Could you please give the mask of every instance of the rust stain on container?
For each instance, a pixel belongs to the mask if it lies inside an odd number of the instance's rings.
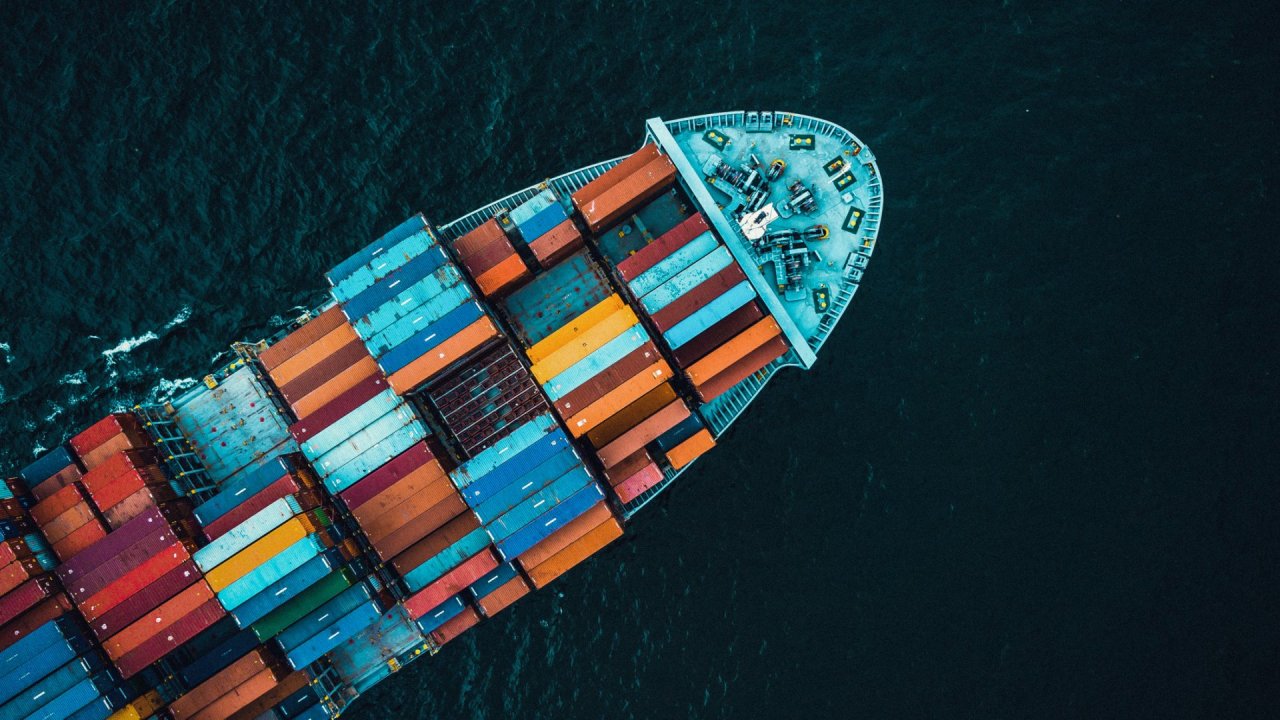
[[[726,369],[771,339],[780,335],[781,331],[776,321],[771,317],[766,317],[757,322],[705,356],[687,368],[687,373],[695,386],[700,384]]]
[[[400,395],[407,394],[457,360],[495,338],[499,334],[489,317],[483,317],[387,378],[390,385]]]

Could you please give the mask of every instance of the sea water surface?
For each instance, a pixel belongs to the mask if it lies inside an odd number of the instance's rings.
[[[230,340],[261,337],[324,296],[322,271],[417,209],[439,224],[520,186],[636,148],[646,119],[742,108],[783,109],[824,117],[853,130],[878,154],[888,199],[879,244],[864,286],[811,372],[783,372],[708,458],[633,522],[626,537],[574,572],[374,689],[349,709],[347,717],[784,718],[1274,717],[1280,649],[1276,603],[1277,170],[1275,5],[1239,2],[725,2],[713,3],[3,2],[0,14],[0,468],[13,469],[105,412],[187,388],[223,358]]]

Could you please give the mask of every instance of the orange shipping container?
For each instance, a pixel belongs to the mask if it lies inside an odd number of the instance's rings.
[[[610,518],[592,530],[537,566],[526,568],[530,578],[536,588],[542,588],[571,568],[577,565],[622,535],[622,527],[615,519]]]
[[[602,500],[586,512],[555,531],[519,557],[522,567],[534,567],[544,562],[595,528],[611,519],[613,515],[606,502]]]
[[[72,507],[49,523],[42,526],[42,530],[47,540],[51,543],[55,543],[70,535],[76,530],[91,522],[96,521],[96,516],[91,506],[86,502],[80,502]]]
[[[192,716],[192,720],[225,720],[274,688],[279,683],[276,674],[271,668],[260,672],[220,697],[203,709]]]
[[[413,519],[452,497],[459,495],[448,478],[442,475],[406,497],[395,511],[390,510],[379,513],[373,512],[369,502],[356,509],[362,512],[362,518],[357,518],[362,528],[370,538],[384,538]]]
[[[206,582],[198,580],[149,613],[106,640],[102,645],[108,656],[115,660],[167,628],[172,624],[206,602],[214,598],[214,593]]]
[[[782,337],[775,337],[713,378],[695,387],[699,394],[706,402],[713,400],[752,374],[760,370],[774,360],[787,352],[788,347]]]
[[[358,339],[354,329],[350,324],[343,322],[313,344],[274,368],[269,373],[278,388],[285,385],[351,342]]]
[[[676,170],[669,158],[659,155],[642,168],[603,192],[597,197],[581,205],[579,209],[591,230],[598,233],[619,221],[636,208],[654,197],[674,182]]]
[[[464,501],[458,494],[454,493],[400,527],[383,537],[370,539],[379,557],[385,561],[397,556],[420,540],[461,515],[474,517],[468,510]]]
[[[496,614],[527,594],[531,589],[527,582],[520,576],[516,576],[506,582],[501,587],[478,599],[477,604],[486,617],[492,618]]]
[[[323,407],[343,393],[373,375],[382,373],[373,357],[367,357],[339,373],[333,378],[290,405],[300,421]]]
[[[606,476],[611,484],[616,486],[653,462],[652,458],[646,450],[642,449],[629,456],[624,460],[608,469]]]
[[[573,437],[579,437],[624,409],[629,405],[660,385],[665,384],[671,373],[671,369],[666,362],[660,360],[628,380],[622,385],[607,393],[601,398],[568,420],[568,426]]]
[[[517,254],[513,254],[491,268],[480,274],[476,279],[477,286],[486,297],[490,298],[499,297],[514,289],[523,281],[531,276],[523,260]]]
[[[95,519],[86,523],[58,541],[51,541],[51,548],[61,563],[65,562],[107,536],[107,530],[99,520]]]
[[[339,325],[346,322],[346,318],[339,306],[335,305],[322,313],[259,354],[259,360],[267,370],[273,369],[319,339]]]
[[[532,364],[537,364],[568,343],[575,337],[594,326],[617,311],[627,306],[619,295],[614,294],[589,309],[529,348],[525,353]]]
[[[389,377],[388,382],[397,393],[404,396],[453,363],[498,336],[497,330],[488,316],[482,318],[412,362]]]
[[[693,364],[686,371],[695,385],[702,384],[781,333],[780,328],[772,316],[766,316]]]
[[[405,575],[466,535],[480,527],[480,523],[472,512],[464,512],[450,519],[436,530],[414,542],[411,547],[396,556],[391,564],[401,575]]]
[[[437,645],[442,646],[477,624],[481,619],[477,612],[471,607],[466,607],[461,613],[448,621],[431,633],[430,637],[435,641]]]
[[[80,610],[85,619],[91,621],[97,618],[126,599],[133,593],[141,590],[190,559],[190,551],[184,542],[172,545],[121,576],[79,604]]]
[[[645,166],[659,155],[657,144],[649,143],[611,168],[599,177],[584,186],[572,195],[573,204],[580,209],[583,204],[589,202]]]
[[[303,671],[296,671],[289,674],[272,689],[233,714],[228,720],[255,720],[263,716],[273,719],[282,716],[277,713],[271,713],[271,709],[282,703],[290,696],[298,692],[308,685],[310,681],[307,673]],[[290,713],[289,717],[295,717],[296,707]]]
[[[676,471],[687,465],[695,459],[715,446],[715,441],[708,430],[704,428],[666,453],[667,459]]]
[[[593,447],[600,448],[608,444],[621,435],[653,415],[676,399],[676,394],[670,383],[663,383],[646,394],[587,433],[587,437]]]
[[[184,720],[190,717],[216,700],[230,688],[236,687],[267,668],[265,648],[259,648],[249,652],[171,703],[168,708],[177,720]]]
[[[583,246],[583,238],[571,219],[568,219],[529,243],[529,247],[537,259],[542,268],[549,269]]]
[[[215,591],[220,591],[280,553],[316,529],[307,515],[292,518],[235,554],[206,573],[205,579]]]
[[[688,417],[691,413],[681,400],[676,400],[642,422],[621,435],[607,445],[599,449],[598,454],[606,468],[618,463]]]
[[[76,505],[83,503],[84,496],[80,485],[73,484],[62,488],[44,500],[38,502],[30,508],[29,513],[32,519],[42,527],[52,522],[60,515]]]

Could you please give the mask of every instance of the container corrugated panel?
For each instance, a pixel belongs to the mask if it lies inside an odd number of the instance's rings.
[[[507,259],[516,255],[515,251],[508,238],[504,237],[499,238],[471,253],[461,254],[460,258],[462,263],[472,277],[478,278]]]
[[[637,297],[643,297],[676,277],[681,273],[720,248],[727,249],[720,246],[715,238],[709,231],[701,234],[629,282],[628,286]]]
[[[643,327],[637,325],[618,336],[567,369],[544,384],[544,389],[554,402],[576,389],[649,341],[650,339]]]
[[[378,359],[379,365],[386,373],[394,373],[407,366],[419,357],[445,342],[464,329],[484,317],[484,311],[477,302],[466,302],[445,312],[437,319],[424,328],[419,329],[407,339],[382,352]]]
[[[278,683],[278,674],[271,668],[263,671],[241,684],[232,689],[209,705],[209,706],[192,717],[192,720],[219,720],[232,717],[240,710],[275,687]]]
[[[0,650],[10,647],[14,643],[26,636],[44,623],[70,612],[72,608],[71,602],[65,594],[59,593],[39,603],[13,621],[0,627]]]
[[[418,539],[403,552],[396,555],[390,564],[401,576],[405,576],[423,564],[430,561],[456,543],[477,531],[484,531],[473,514],[468,512],[462,512],[448,520],[436,529]],[[478,542],[482,544],[487,541],[471,539],[466,542]],[[460,557],[459,561],[474,552],[467,552]]]
[[[664,408],[599,449],[597,454],[606,468],[618,463],[668,430],[689,416],[690,412],[682,401],[676,400]]]
[[[466,511],[466,504],[456,495],[451,495],[412,519],[396,530],[381,538],[371,539],[374,548],[379,557],[385,561],[390,560],[408,549],[423,538],[443,527]],[[472,517],[467,512],[466,517]]]
[[[344,261],[326,274],[326,279],[330,282],[332,295],[341,302],[356,296],[365,289],[372,286],[414,258],[424,253],[436,243],[426,229],[425,223],[421,215],[408,220],[372,244],[373,252],[363,250]]]
[[[366,583],[361,582],[350,586],[291,624],[277,635],[277,640],[286,651],[295,649],[340,618],[354,610],[362,604],[373,599],[373,594]]]
[[[403,606],[410,616],[416,619],[423,616],[446,600],[462,591],[489,572],[496,568],[498,561],[490,551],[484,549],[435,580],[405,600]]]
[[[500,442],[480,453],[454,470],[450,475],[456,487],[463,489],[486,475],[545,436],[558,430],[558,424],[549,412],[532,419],[515,430]]]
[[[416,620],[419,627],[424,634],[430,634],[447,622],[460,614],[467,609],[467,604],[459,594],[445,601]]]
[[[182,664],[178,676],[186,688],[193,689],[253,651],[259,644],[259,640],[252,632],[239,629],[230,617],[221,620],[192,639],[183,649],[190,654],[190,660]]]
[[[9,672],[0,675],[0,707],[4,703],[21,693],[59,668],[92,648],[92,644],[88,638],[82,635],[73,635],[68,638],[55,640],[50,644],[24,657],[23,662]]]
[[[570,543],[613,516],[606,502],[597,502],[577,517],[555,530],[534,546],[521,554],[521,565],[525,567],[536,565],[565,547]]]
[[[75,460],[67,446],[58,446],[49,451],[36,460],[19,471],[19,475],[29,488],[33,488],[69,466],[75,466]]]
[[[355,580],[354,573],[349,569],[342,569],[327,576],[305,590],[297,596],[252,625],[251,629],[257,640],[264,641],[276,636],[354,584]]]
[[[676,393],[670,384],[665,383],[658,386],[627,406],[587,433],[587,438],[593,447],[601,448],[643,422],[676,399]]]
[[[524,222],[518,222],[517,226],[526,243],[530,243],[566,220],[569,216],[559,204],[554,204],[545,208]]]
[[[366,476],[412,446],[430,437],[429,431],[421,421],[415,419],[409,423],[404,425],[342,466],[331,472],[325,477],[324,484],[333,493],[339,493]]]
[[[734,287],[675,325],[662,335],[673,351],[750,301],[757,295],[749,282],[744,281]]]
[[[359,339],[358,335],[349,323],[342,323],[283,363],[269,371],[269,375],[277,387],[283,387],[306,374],[333,354],[350,343]]]
[[[135,438],[146,438],[145,433],[133,412],[117,412],[106,416],[69,440],[69,444],[79,458],[83,458],[123,433]],[[149,443],[141,442],[136,445],[146,445]],[[86,470],[93,468],[86,466]]]
[[[95,615],[89,626],[99,639],[109,638],[190,587],[199,580],[199,574],[191,561],[185,561],[170,569],[148,584],[129,594],[116,595],[117,602]],[[113,588],[107,588],[111,593],[115,592]]]
[[[214,592],[205,582],[198,580],[186,588],[146,613],[140,618],[114,633],[102,643],[103,650],[113,659],[118,659],[156,634],[162,632],[179,619],[204,604],[214,599]]]
[[[468,589],[473,598],[480,599],[497,590],[513,578],[517,577],[518,572],[511,562],[499,563],[493,570],[481,576],[470,585]]]
[[[294,379],[278,388],[281,394],[290,405],[302,399],[352,366],[371,356],[361,339],[356,338],[326,356]]]
[[[399,267],[433,243],[429,236],[425,239],[419,236],[427,229],[426,220],[420,213],[407,219],[379,238],[341,262],[326,273],[326,278],[334,289],[334,294],[349,297],[380,280],[387,273]]]
[[[525,568],[535,587],[542,588],[567,571],[599,551],[622,535],[622,527],[615,519],[609,518],[598,526],[570,544],[538,565]]]
[[[435,581],[468,558],[482,552],[490,543],[490,537],[483,528],[477,528],[456,541],[432,557],[404,575],[405,582],[410,591],[416,591]]]
[[[698,387],[699,395],[708,402],[718,397],[749,376],[762,369],[771,362],[786,353],[789,348],[781,337],[775,337]]]
[[[341,555],[333,548],[304,562],[299,566],[268,586],[234,609],[233,616],[240,627],[245,628],[261,619],[311,586],[333,572],[342,561]]]
[[[586,184],[572,195],[573,204],[580,209],[582,205],[591,201],[629,176],[642,168],[659,155],[657,144],[648,143],[595,179]]]
[[[376,283],[342,304],[343,311],[352,323],[356,322],[381,306],[394,300],[396,296],[432,273],[449,261],[443,249],[437,246],[414,258]]]
[[[480,319],[458,331],[391,374],[388,381],[402,395],[410,393],[454,363],[498,337],[500,333],[488,317],[481,317]]]
[[[16,618],[25,611],[33,607],[43,599],[57,592],[57,584],[50,575],[30,579],[0,599],[0,625],[8,623]]]
[[[288,474],[253,495],[213,522],[204,527],[204,535],[210,541],[216,539],[275,501],[286,496],[299,493],[308,487],[300,482],[301,476]]]
[[[339,306],[335,305],[318,315],[259,354],[258,361],[269,371],[291,358],[299,352],[315,342],[338,326],[347,321]]]
[[[511,210],[508,215],[510,221],[518,227],[526,223],[541,212],[552,206],[557,204],[557,199],[554,191],[548,187]]]
[[[392,409],[366,423],[359,430],[342,440],[339,444],[313,459],[313,465],[318,473],[323,477],[327,476],[403,427],[413,424],[420,424],[411,408],[407,404],[401,403]],[[422,430],[425,436],[425,426]]]
[[[242,502],[294,470],[292,458],[285,456],[275,458],[255,469],[241,474],[224,485],[220,492],[194,509],[194,515],[201,524],[206,526]]]
[[[267,669],[272,659],[265,649],[252,649],[239,656],[219,670],[212,674],[169,704],[169,713],[179,720],[184,720],[191,717],[214,702],[225,693],[261,672]]]
[[[204,630],[211,626],[227,614],[216,600],[210,600],[170,625],[165,632],[158,633],[127,654],[115,663],[123,676],[127,678],[138,674],[154,663],[180,647]]]
[[[300,445],[302,452],[309,458],[319,458],[378,419],[400,408],[403,402],[395,393],[388,388],[367,401],[340,420],[334,423]]]
[[[161,524],[152,531],[135,536],[129,545],[117,542],[117,536],[128,530],[139,530],[133,523],[140,522],[136,519],[121,529],[117,530],[85,552],[98,552],[100,547],[108,547],[112,553],[85,571],[71,574],[65,570],[71,563],[64,564],[57,571],[69,593],[80,604],[87,603],[89,599],[157,555],[177,549],[172,547],[180,542],[167,524]]]
[[[468,314],[463,310],[448,319],[452,322],[439,325],[452,313],[475,299],[471,289],[459,279],[455,285],[434,296],[427,302],[415,308],[393,323],[366,337],[366,346],[375,357],[381,358],[397,347],[415,340],[427,345],[428,330],[439,333],[450,327],[463,327],[473,321],[478,315],[467,321],[462,321]]]
[[[491,218],[467,233],[453,241],[454,250],[461,256],[467,256],[472,255],[487,246],[506,239],[506,235],[496,218]]]
[[[580,437],[609,419],[646,394],[669,380],[673,372],[665,361],[660,360],[627,380],[620,386],[610,391],[590,405],[580,410],[571,417],[566,419],[566,423],[575,437]]]
[[[64,693],[81,681],[105,669],[105,665],[98,654],[91,654],[77,659],[61,667],[24,691],[19,693],[1,708],[5,718],[24,718],[48,704],[50,700]]]
[[[428,466],[415,473],[356,510],[356,520],[372,542],[380,540],[408,524],[416,517],[428,511],[439,503],[457,495],[457,491],[445,477],[442,470]]]
[[[296,711],[314,705],[317,699],[315,693],[310,686],[307,672],[296,671],[287,675],[276,685],[265,693],[242,708],[230,720],[243,720],[263,718],[263,720],[277,720],[281,717],[289,717],[284,714],[282,704],[292,702]]]
[[[202,570],[207,572],[213,569],[290,519],[303,512],[303,507],[296,496],[289,496],[275,501],[243,523],[196,552],[193,557]]]
[[[123,705],[128,699],[117,685],[117,680],[111,673],[101,673],[90,678],[82,680],[71,688],[51,700],[38,710],[27,717],[31,720],[61,720],[72,717],[78,710],[100,699],[111,705],[118,703]]]
[[[99,590],[89,595],[83,595],[84,585],[71,589],[81,593],[77,600],[85,620],[95,620],[129,598],[141,593],[168,573],[190,561],[190,554],[186,546],[180,542],[174,544],[157,552]]]
[[[84,503],[84,494],[80,484],[72,484],[61,489],[46,499],[40,501],[30,508],[29,512],[32,519],[38,524],[43,526],[51,522],[59,515],[76,505]]]
[[[669,256],[694,239],[709,231],[709,227],[704,216],[700,213],[687,218],[652,242],[617,264],[618,273],[628,282],[635,279],[664,258]]]
[[[330,656],[330,663],[339,676],[354,682],[366,676],[375,669],[386,666],[393,659],[416,648],[421,648],[425,640],[424,635],[402,606],[396,605],[384,613],[378,621],[333,650]]]
[[[592,481],[585,468],[574,468],[516,505],[510,510],[486,524],[486,528],[494,539],[498,543],[553,508]]]
[[[566,441],[555,445],[551,456],[540,462],[536,459],[542,455],[529,457],[529,464],[519,457],[512,463],[515,471],[512,480],[491,493],[481,502],[472,505],[474,512],[482,523],[490,522],[570,470],[581,465],[581,461],[577,454]],[[484,489],[473,484],[468,491],[478,491]],[[538,449],[537,445],[529,451]]]
[[[630,502],[647,490],[657,485],[663,478],[663,474],[655,463],[650,464],[632,474],[613,486],[615,492],[623,503]]]
[[[475,278],[476,284],[487,299],[501,298],[510,293],[529,279],[531,275],[523,259],[517,255],[513,254],[482,273]]]
[[[653,444],[656,449],[664,453],[690,437],[706,426],[699,414],[695,413],[688,418],[658,437]]]
[[[487,617],[492,617],[522,597],[528,594],[531,588],[521,576],[515,576],[500,587],[480,598],[476,602],[483,614]]]
[[[41,482],[29,486],[31,494],[37,500],[45,498],[57,490],[81,479],[82,473],[79,465],[68,465]]]
[[[477,624],[482,619],[474,609],[468,607],[444,624],[430,634],[431,639],[439,646],[443,646]]]
[[[694,288],[713,277],[735,262],[727,247],[721,245],[642,297],[641,302],[647,312],[653,314],[658,312]]]
[[[639,321],[631,307],[624,306],[578,334],[531,367],[532,375],[543,383],[560,374],[626,331],[637,326]]]
[[[706,329],[672,352],[678,367],[687,367],[737,334],[765,316],[755,302],[749,302]]]
[[[415,444],[344,491],[341,496],[347,507],[354,510],[402,478],[435,459],[435,454],[425,442]]]
[[[524,526],[497,544],[498,549],[504,559],[510,560],[518,557],[554,532],[584,513],[604,499],[604,493],[596,483],[592,482],[550,510]]]
[[[548,269],[554,267],[565,258],[583,247],[583,238],[577,227],[572,220],[566,220],[529,243],[529,247],[543,268]]]
[[[12,679],[24,672],[24,664],[31,658],[56,644],[71,642],[76,638],[84,635],[82,625],[70,616],[55,619],[42,623],[31,632],[0,652],[0,680]],[[0,682],[0,693],[6,692],[9,683]]]
[[[218,599],[229,612],[234,610],[264,590],[321,553],[326,547],[320,535],[313,534],[304,537],[294,542],[218,592]]]
[[[676,170],[670,159],[660,154],[643,167],[602,192],[596,197],[577,206],[591,231],[597,233],[618,222],[653,198],[674,182]]]
[[[289,431],[296,441],[300,443],[310,440],[316,435],[347,416],[368,401],[389,388],[385,378],[381,373],[376,373],[358,382],[355,386],[340,394],[313,413],[290,426]]]
[[[425,314],[428,318],[440,311],[434,309],[444,307],[450,300],[439,298],[446,293],[455,294],[461,289],[465,297],[469,292],[458,269],[451,264],[445,264],[370,313],[355,324],[356,330],[366,342],[387,334],[390,329],[401,325],[418,326],[408,334],[421,328],[422,319],[414,324],[413,318]],[[427,312],[418,313],[419,309]]]
[[[291,407],[296,417],[304,420],[349,390],[370,377],[382,374],[377,363],[371,356],[362,359],[350,367],[342,371],[307,395],[291,403]]]
[[[103,498],[104,491],[120,477],[132,470],[137,470],[155,465],[158,461],[158,455],[153,448],[123,451],[112,456],[93,470],[83,475],[81,481],[86,492],[100,507],[109,506],[114,503]]]
[[[686,372],[695,387],[707,381],[770,340],[781,334],[781,329],[772,317],[766,317],[740,333],[687,368]]]
[[[308,712],[321,701],[318,689],[310,685],[308,675],[303,672],[294,672],[282,683],[280,687],[266,698],[268,704],[263,707],[264,711],[273,709],[275,717],[287,720],[293,720]],[[277,699],[275,693],[284,688],[287,681],[291,690],[287,696]],[[262,703],[263,698],[257,702]]]
[[[306,667],[343,642],[378,620],[382,611],[376,602],[370,601],[361,605],[292,650],[286,655],[292,668],[298,669]]]
[[[684,467],[698,457],[714,447],[715,441],[708,430],[703,429],[665,454],[668,460],[674,469],[678,470]]]
[[[660,332],[664,332],[734,286],[746,280],[745,274],[737,263],[731,263],[711,277],[692,288],[656,312],[650,314],[650,318]]]

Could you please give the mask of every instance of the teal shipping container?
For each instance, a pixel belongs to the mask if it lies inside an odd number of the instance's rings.
[[[503,560],[514,559],[563,526],[584,513],[605,497],[603,491],[597,483],[591,482],[585,487],[497,544],[497,548]]]
[[[445,264],[358,321],[354,326],[359,335],[367,340],[379,334],[447,290],[455,288],[462,283],[462,275],[453,264]]]
[[[495,542],[499,542],[553,508],[592,481],[585,468],[577,467],[546,486],[491,522],[486,527]]]
[[[468,588],[472,595],[478,599],[485,597],[498,589],[518,575],[518,571],[510,561],[501,564],[495,569],[477,580]]]
[[[343,312],[350,321],[354,323],[393,299],[398,294],[450,261],[442,249],[438,247],[434,247],[426,252],[414,258],[359,294],[342,303]]]
[[[342,558],[336,549],[332,548],[307,561],[236,608],[232,614],[239,627],[245,628],[281,606],[326,576],[341,564]]]
[[[276,638],[282,648],[288,651],[294,649],[339,618],[347,614],[363,603],[372,599],[373,594],[368,584],[363,581],[347,588],[283,630]]]
[[[360,266],[332,286],[331,295],[340,302],[346,302],[368,288],[374,285],[415,257],[422,255],[435,245],[435,241],[424,227],[396,243],[365,264]]]
[[[370,448],[376,447],[382,440],[407,425],[419,423],[414,412],[404,403],[394,409],[377,418],[330,450],[313,460],[314,469],[324,478]]]
[[[381,610],[376,601],[367,601],[305,641],[293,650],[287,653],[287,658],[293,669],[301,669],[316,661],[322,656],[376,621],[381,615]]]
[[[727,247],[722,246],[701,258],[641,298],[641,303],[650,314],[655,313],[733,263],[733,258]]]
[[[635,278],[628,285],[636,296],[643,296],[698,260],[715,250],[718,244],[716,239],[709,231],[703,233]]]
[[[287,575],[321,553],[325,549],[316,533],[302,538],[218,592],[217,597],[226,610],[232,611]]]
[[[394,391],[388,388],[377,394],[300,445],[302,450],[308,458],[319,458],[378,419],[400,408],[403,402]]]
[[[546,188],[510,211],[507,215],[511,221],[517,225],[526,223],[539,213],[557,203],[556,197],[552,189]]]
[[[392,348],[398,346],[442,319],[446,315],[465,303],[474,300],[474,296],[469,286],[460,281],[441,292],[388,325],[380,328],[366,338],[366,345],[373,356],[380,357]]]
[[[357,684],[388,665],[392,659],[413,651],[425,649],[426,640],[416,624],[401,605],[396,605],[384,613],[377,621],[334,649],[330,655],[330,661],[337,674],[353,684]]]
[[[415,420],[385,438],[378,444],[362,453],[324,478],[324,484],[333,493],[341,492],[365,477],[418,442],[431,434],[422,422]]]
[[[548,381],[543,387],[553,401],[561,398],[644,344],[650,338],[641,325],[637,324],[608,342]]]
[[[416,592],[437,579],[470,557],[481,551],[491,543],[491,537],[484,528],[477,528],[406,574],[404,579],[411,592]]]
[[[205,527],[263,489],[288,473],[294,470],[294,465],[288,457],[277,457],[252,470],[241,473],[238,477],[224,485],[220,492],[195,508],[194,513],[201,525]]]
[[[8,702],[0,706],[0,716],[6,719],[27,717],[48,705],[50,701],[68,691],[78,683],[106,668],[100,655],[92,654],[77,659],[61,667],[31,687],[18,694]]]
[[[21,664],[10,672],[0,677],[0,705],[9,700],[92,648],[93,644],[86,636],[73,636],[69,638],[56,640],[53,644],[27,656]]]
[[[566,441],[557,452],[547,459],[532,467],[525,466],[517,478],[491,494],[482,502],[472,506],[475,514],[481,523],[488,523],[572,469],[581,466],[581,460]],[[518,466],[523,463],[513,462]]]
[[[662,336],[673,350],[678,348],[717,322],[752,300],[756,294],[749,281],[743,281],[696,311],[675,325]]]
[[[21,671],[24,663],[56,643],[64,642],[83,633],[82,628],[74,616],[64,616],[45,623],[0,652],[0,692],[3,691],[4,680],[11,677],[11,673]]]
[[[375,355],[381,368],[389,375],[406,366],[433,348],[457,334],[461,330],[484,316],[485,312],[477,302],[471,301],[464,304],[447,313],[437,321],[416,333],[411,337],[389,349],[380,355]]]
[[[427,229],[427,223],[422,214],[418,213],[398,225],[343,261],[325,274],[331,286],[337,286],[362,269],[370,269],[384,262],[390,262],[396,267],[406,261],[392,259],[385,257],[394,254],[410,255],[410,253],[395,253],[400,243],[417,233]],[[374,284],[371,279],[368,284]]]
[[[482,477],[510,458],[559,427],[554,417],[549,413],[545,413],[526,422],[496,444],[484,450],[457,468],[450,476],[455,486],[461,489]]]
[[[194,553],[193,558],[200,569],[206,573],[260,538],[289,519],[301,513],[302,509],[297,499],[290,494],[274,501],[242,523]]]

